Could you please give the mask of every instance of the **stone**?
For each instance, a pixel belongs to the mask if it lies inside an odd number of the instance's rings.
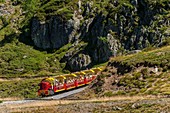
[[[97,63],[100,63],[108,61],[110,57],[115,56],[118,54],[122,54],[126,51],[131,51],[133,54],[153,44],[156,46],[160,46],[165,41],[165,37],[169,36],[169,29],[162,31],[160,29],[170,24],[169,20],[160,16],[156,16],[156,14],[161,15],[159,14],[163,13],[162,7],[159,7],[160,10],[153,10],[153,8],[158,9],[157,7],[150,4],[148,4],[144,1],[134,0],[130,0],[130,4],[123,4],[120,9],[116,12],[109,12],[108,10],[102,11],[99,10],[98,7],[94,7],[93,1],[89,1],[85,3],[81,0],[79,0],[77,3],[78,8],[74,12],[72,19],[66,20],[59,16],[53,16],[49,17],[48,21],[41,22],[37,18],[33,18],[32,22],[31,31],[31,37],[33,41],[35,46],[42,49],[58,49],[69,43],[73,44],[73,49],[75,46],[75,50],[79,52],[67,52],[61,60],[67,63],[66,68],[68,68],[75,71],[76,70],[84,69]],[[115,7],[119,5],[119,0],[115,0],[110,3],[110,8],[114,10]],[[82,49],[80,47],[76,47],[82,41],[87,42],[87,46]],[[88,59],[88,62],[85,61]],[[79,55],[83,55],[80,57]]]
[[[70,59],[69,60],[67,64],[68,68],[73,71],[85,70],[90,64],[91,63],[91,59],[89,55],[82,54],[78,54],[80,55],[74,57]]]

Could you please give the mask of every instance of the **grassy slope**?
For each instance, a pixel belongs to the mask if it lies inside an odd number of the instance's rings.
[[[166,47],[165,47],[158,49],[146,52],[142,52],[137,54],[125,56],[123,56],[115,58],[112,59],[111,62],[115,62],[115,61],[119,62],[119,60],[122,64],[126,64],[132,67],[139,65],[144,65],[144,64],[149,66],[153,66],[156,65],[163,68],[166,67],[170,67],[169,58],[170,60],[170,46]]]
[[[0,77],[7,78],[22,77],[41,76],[46,75],[46,76],[51,74],[54,73],[54,74],[58,72],[58,71],[62,71],[62,64],[59,63],[60,56],[61,58],[62,56],[62,51],[61,54],[52,53],[54,54],[49,54],[45,52],[41,52],[34,49],[33,48],[33,47],[25,45],[25,44],[19,42],[16,44],[12,44],[10,43],[0,48],[0,63],[1,61],[0,68],[1,66],[0,73]]]
[[[26,78],[37,77],[53,75],[60,74],[65,64],[60,64],[59,61],[62,57],[68,50],[70,46],[70,43],[59,50],[51,54],[49,54],[45,52],[36,50],[32,47],[19,42],[16,35],[17,27],[21,28],[25,25],[22,24],[28,24],[28,23],[24,16],[29,17],[26,19],[30,19],[32,14],[21,15],[17,13],[20,9],[21,8],[17,5],[15,9],[16,11],[4,24],[3,22],[4,26],[0,31],[0,41],[1,39],[0,48],[0,77],[7,78],[11,78],[22,77]],[[3,97],[17,96],[22,97],[35,97],[38,81],[32,82],[35,80],[26,80],[24,81],[20,81],[21,85],[18,85],[18,82],[1,82],[0,86],[0,92],[1,92],[0,96]],[[47,11],[54,10],[54,12],[59,9],[60,7],[56,8],[57,7],[52,7],[50,4],[53,4],[54,0],[50,0],[52,1],[45,5],[42,5],[38,12],[37,16],[38,15]],[[62,14],[61,15],[66,11],[65,15],[66,19],[70,18],[70,14],[72,14],[72,12],[65,10],[70,10],[71,6],[65,9],[61,9],[63,10],[55,14]],[[35,13],[37,10],[35,6],[38,5],[38,1],[37,4],[33,5],[27,5],[24,7],[31,10],[29,11]],[[101,5],[102,6],[106,5],[108,1],[102,2],[100,3],[96,1],[94,7],[98,7],[101,11],[102,9]],[[18,18],[18,17],[22,20],[18,19],[17,23],[16,21],[17,26],[14,25],[13,22],[9,21],[12,18]],[[61,7],[64,5],[72,6],[76,0],[74,2],[70,2],[67,4],[60,4]],[[31,87],[27,88],[25,87],[29,84]],[[45,15],[43,16],[48,16],[54,14]],[[11,91],[9,87],[12,87],[12,91]],[[23,20],[27,22],[24,23]],[[32,91],[31,93],[32,89],[33,87],[33,93]],[[48,7],[49,4],[51,7]],[[166,71],[166,67],[165,65],[165,69]],[[32,4],[34,3],[33,1]],[[17,92],[19,91],[20,93]],[[26,92],[28,93],[23,93]]]
[[[12,81],[0,82],[0,88],[1,94],[1,98],[15,97],[24,98],[35,98],[37,95],[37,93],[36,93],[38,89],[38,84],[40,81],[40,79],[30,79],[28,80],[18,80]]]
[[[94,83],[92,88],[97,92],[97,94],[104,96],[125,95],[169,95],[170,93],[170,87],[169,83],[170,83],[169,71],[170,67],[169,63],[170,55],[170,46],[169,46],[161,48],[146,52],[143,52],[136,54],[124,56],[121,56],[111,59],[106,68],[104,72],[102,72],[98,78],[98,82]],[[159,67],[158,68],[158,72],[155,72],[155,66]]]
[[[120,95],[132,96],[133,95],[151,95],[162,96],[166,96],[170,94],[170,86],[169,65],[170,51],[169,53],[170,47],[170,46],[160,48],[156,49],[146,52],[146,51],[135,54],[125,56],[121,56],[117,57],[111,59],[107,65],[105,70],[99,74],[96,81],[92,82],[94,83],[90,85],[90,88],[83,92],[67,98],[73,98],[77,99],[78,98],[87,99],[98,96],[100,97],[103,96],[110,97]],[[155,66],[159,67],[158,68],[158,72],[155,72]],[[89,93],[86,92],[88,91]]]
[[[66,45],[61,48],[53,53],[48,53],[44,51],[40,51],[36,50],[32,47],[24,44],[16,40],[11,43],[7,43],[3,46],[0,49],[0,63],[1,68],[0,71],[0,79],[1,77],[0,84],[0,97],[14,97],[29,98],[33,98],[37,96],[36,93],[38,89],[38,83],[40,82],[41,78],[41,77],[54,76],[60,75],[67,72],[62,70],[64,69],[65,63],[60,63],[59,61],[68,50],[76,52],[74,48],[70,48],[71,44]],[[79,43],[82,45],[78,45],[76,46],[81,46],[85,43]]]
[[[58,60],[56,60],[58,54],[47,54],[46,52],[42,52],[35,50],[31,47],[21,43],[17,44],[19,45],[11,44],[7,44],[4,46],[0,48],[0,58],[1,64],[0,62],[1,70],[0,77],[3,78],[0,83],[0,96],[3,97],[24,97],[29,98],[34,97],[36,96],[36,92],[38,88],[38,83],[41,79],[31,79],[33,77],[42,77],[55,75],[62,74],[62,69]],[[10,79],[15,78],[19,78],[23,78],[23,80],[16,80],[18,79],[10,80]],[[5,79],[9,79],[10,81],[5,81]],[[29,78],[31,78],[30,79],[26,79]],[[56,61],[55,63],[54,60]]]
[[[0,61],[1,61],[0,65],[1,67],[0,72],[1,72],[0,76],[3,80],[0,80],[0,97],[13,97],[30,98],[34,98],[37,96],[38,84],[41,80],[42,78],[40,77],[55,76],[60,75],[67,72],[62,70],[64,69],[65,63],[60,63],[59,61],[68,50],[77,52],[75,48],[70,48],[71,44],[66,45],[61,48],[53,53],[49,53],[33,49],[33,47],[26,45],[20,42],[16,41],[17,42],[9,43],[5,44],[4,46],[0,48]],[[81,42],[80,45],[76,45],[78,46],[82,46],[86,43]]]

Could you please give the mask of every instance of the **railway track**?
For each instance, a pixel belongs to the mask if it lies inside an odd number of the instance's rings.
[[[60,93],[55,95],[42,98],[29,99],[23,100],[9,101],[4,101],[4,102],[0,104],[0,108],[7,105],[14,104],[18,104],[29,103],[42,100],[53,100],[51,99],[56,100],[61,99],[65,97],[70,96],[70,95],[78,93],[84,90],[86,90],[84,89],[88,86],[84,86],[77,89],[74,89],[69,91]]]

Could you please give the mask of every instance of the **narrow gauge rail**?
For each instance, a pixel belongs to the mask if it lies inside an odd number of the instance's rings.
[[[69,74],[61,75],[54,78],[50,77],[48,78],[44,78],[39,84],[40,87],[38,91],[38,96],[42,96],[42,97],[46,96],[50,96],[53,95],[58,92],[65,91],[83,86],[87,84],[89,84],[95,79],[97,75],[96,75],[100,70],[101,72],[102,68],[93,68],[93,69],[77,72]]]

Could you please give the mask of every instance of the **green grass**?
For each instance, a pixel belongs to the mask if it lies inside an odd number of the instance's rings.
[[[46,17],[57,15],[61,17],[66,20],[68,20],[72,18],[73,14],[74,13],[72,9],[76,9],[77,7],[77,5],[74,5],[79,1],[75,0],[73,1],[69,0],[65,1],[55,0],[48,1],[46,0],[42,2],[39,1],[39,5],[40,3],[39,8],[38,6],[36,10],[35,8],[36,14],[37,12],[37,16],[40,20],[44,20],[48,19]],[[31,0],[34,1],[36,0]]]
[[[63,20],[67,20],[72,18],[74,10],[78,10],[77,0],[71,1],[73,0],[64,0],[66,1],[58,0],[42,0],[44,1],[36,0],[31,0],[24,2],[21,0],[17,0],[20,4],[17,6],[18,8],[16,12],[7,19],[4,19],[7,17],[1,17],[0,22],[3,26],[0,30],[0,41],[1,39],[0,48],[0,77],[7,78],[12,78],[21,77],[26,78],[37,77],[54,76],[63,73],[63,68],[65,67],[65,63],[60,63],[60,61],[63,57],[68,51],[72,51],[73,53],[77,53],[81,51],[86,47],[87,43],[82,42],[75,47],[70,47],[73,45],[69,44],[64,46],[58,50],[51,52],[53,53],[48,53],[45,51],[40,51],[36,50],[32,47],[22,43],[18,41],[19,34],[16,34],[16,28],[13,27],[13,23],[9,20],[18,16],[19,16],[17,23],[21,33],[26,31],[30,31],[29,23],[34,16],[39,18],[39,19],[44,21],[48,20],[52,16],[56,15],[61,16]],[[115,58],[110,62],[120,62],[122,65],[132,67],[132,69],[137,65],[143,65],[152,66],[156,65],[159,67],[161,67],[164,72],[168,71],[170,67],[169,58],[170,60],[170,47],[166,47],[161,49],[160,49],[149,52],[142,52],[138,54]],[[93,0],[92,8],[97,8],[93,12],[93,14],[88,14],[84,17],[85,19],[92,15],[94,16],[102,12],[102,14],[109,17],[109,20],[114,22],[113,18],[114,18],[116,13],[122,13],[122,5],[127,9],[133,10],[133,6],[130,4],[129,0],[122,0],[117,7],[113,7],[113,3],[109,4],[113,1],[105,0],[100,1],[96,0]],[[22,96],[27,98],[35,96],[36,89],[30,94],[32,87],[26,88],[26,85],[33,83],[31,81],[25,82],[25,84],[22,80],[21,84],[14,82],[6,82],[8,83],[3,82],[1,92],[3,90],[2,96]],[[131,78],[128,74],[124,79],[122,76],[121,84],[122,84],[128,87],[138,88],[142,88],[143,93],[147,93],[144,86],[152,81],[153,81],[150,77],[146,76],[146,80],[150,82],[142,81],[138,82],[139,77],[139,73],[133,73]],[[5,87],[5,85],[10,86],[8,87],[13,87],[15,92],[19,92],[19,95],[11,93],[10,90]],[[162,0],[160,1],[156,0],[157,5],[161,5],[162,8],[167,0]],[[21,17],[21,21],[19,13],[20,8],[18,7],[22,7],[25,13]],[[108,63],[107,62],[102,64],[96,65],[93,67],[104,66]],[[82,6],[86,5],[86,3],[90,1],[86,0],[82,2]],[[158,93],[165,92],[167,95],[167,91],[161,90],[161,92],[156,91],[155,94]],[[136,14],[135,16],[137,24],[139,19],[139,18]],[[168,16],[165,13],[163,16],[157,15],[161,18],[164,18],[164,16]],[[164,28],[160,28],[161,31],[165,31],[166,27],[162,27]],[[153,4],[151,0],[147,0],[146,2]],[[163,85],[160,81],[155,85]],[[106,42],[105,38],[101,37],[102,41]],[[82,14],[85,9],[81,6]],[[25,92],[19,91],[23,89],[23,87]],[[155,22],[156,26],[159,22]],[[151,33],[155,31],[151,29]],[[7,89],[4,92],[3,89],[3,88]],[[122,19],[121,16],[117,19]],[[133,31],[129,31],[129,35],[130,33]],[[168,39],[166,43],[169,43]],[[161,86],[164,88],[167,86]],[[28,38],[27,36],[23,38]],[[19,86],[17,90],[17,85]],[[4,2],[2,0],[0,2]],[[164,8],[165,12],[167,12]],[[146,73],[145,72],[140,73]]]
[[[121,62],[121,64],[124,64],[134,67],[137,65],[144,65],[151,66],[155,66],[155,65],[162,68],[167,67],[169,70],[170,65],[169,61],[170,57],[170,46],[168,46],[158,49],[156,49],[152,51],[146,52],[141,52],[137,54],[125,56],[122,56],[115,58],[112,59],[111,62]]]
[[[52,53],[48,53],[45,51],[40,51],[36,50],[32,47],[20,42],[16,39],[10,43],[3,44],[5,45],[0,48],[0,77],[7,78],[11,78],[22,77],[26,78],[26,77],[30,78],[31,77],[53,76],[60,74],[62,74],[65,67],[65,62],[61,63],[60,62],[60,61],[68,51],[74,51],[74,53],[77,53],[79,51],[81,51],[87,44],[83,42],[80,42],[77,46],[73,47],[72,48],[72,44],[70,43],[64,46],[58,50],[54,50]],[[76,48],[79,48],[79,50],[77,51]]]
[[[1,66],[0,73],[0,77],[20,77],[28,75],[29,76],[39,76],[44,73],[44,74],[51,73],[57,73],[62,72],[63,69],[65,65],[63,62],[63,64],[58,61],[63,57],[63,56],[66,51],[67,51],[69,46],[67,47],[65,46],[56,52],[52,53],[48,53],[44,51],[40,51],[36,50],[32,47],[24,44],[17,41],[17,42],[12,43],[8,43],[4,45],[4,46],[0,48],[0,68]]]
[[[29,79],[27,80],[26,78],[25,80],[21,80],[17,81],[16,79],[16,81],[0,82],[0,98],[14,97],[25,98],[33,98],[37,97],[37,92],[39,87],[38,84],[41,81],[38,79],[31,79],[33,80]]]
[[[72,44],[69,44],[64,46],[58,50],[52,52],[54,53],[48,53],[45,51],[40,51],[36,50],[32,47],[24,44],[16,40],[11,42],[12,43],[7,43],[3,46],[0,49],[0,77],[8,79],[10,81],[6,81],[0,82],[0,97],[4,98],[7,97],[16,97],[29,98],[33,98],[37,97],[38,84],[41,80],[41,77],[40,79],[36,78],[39,77],[56,76],[67,72],[68,74],[68,71],[64,71],[63,68],[65,67],[65,63],[59,63],[60,59],[64,56],[66,52],[70,51],[74,51],[75,54],[78,51],[74,48],[80,48],[81,51],[86,45],[86,43],[82,42],[78,45],[72,48]],[[17,78],[21,78],[23,80],[17,80],[17,79]],[[16,81],[12,79],[12,77],[16,79]]]
[[[102,91],[105,92],[101,95],[105,96],[124,95],[169,95],[170,93],[170,88],[169,82],[170,84],[169,69],[170,65],[169,61],[170,57],[170,46],[160,48],[145,52],[146,51],[142,52],[136,54],[116,57],[111,59],[103,73],[100,74],[98,78],[98,82],[93,86],[96,86],[96,89],[100,89],[102,88],[104,89]],[[105,82],[105,78],[109,80],[111,76],[106,76],[109,75],[113,75],[116,74],[121,75],[116,78],[117,82],[115,82],[107,84],[115,87],[117,88],[113,90],[111,89],[109,90],[102,87],[104,86]],[[158,65],[158,73],[155,72],[154,67]],[[125,71],[130,67],[132,67],[132,69],[128,71]],[[103,83],[99,85],[99,81],[104,81]],[[118,69],[116,73],[114,67]],[[123,70],[123,73],[119,73],[119,71],[122,72]],[[102,93],[100,91],[96,93]]]
[[[124,89],[129,89],[124,91],[127,93],[124,93],[124,95],[168,95],[170,94],[169,81],[168,79],[169,73],[163,73],[163,76],[161,77],[157,77],[160,75],[152,75],[148,73],[146,77],[141,80],[140,78],[135,76],[135,74],[132,75],[128,74],[125,75],[121,77],[118,83],[119,88],[120,87],[124,87]],[[120,94],[116,92],[116,93],[113,94],[115,95],[120,95]],[[123,91],[125,90],[121,90]]]
[[[21,43],[17,45],[11,44],[7,44],[4,46],[0,48],[0,59],[1,63],[0,66],[1,68],[0,75],[5,77],[6,76],[21,76],[22,74],[29,73],[32,71],[36,72],[46,68],[47,66],[47,64],[45,58],[47,57],[44,53],[34,50],[32,47],[24,45],[24,44]]]

